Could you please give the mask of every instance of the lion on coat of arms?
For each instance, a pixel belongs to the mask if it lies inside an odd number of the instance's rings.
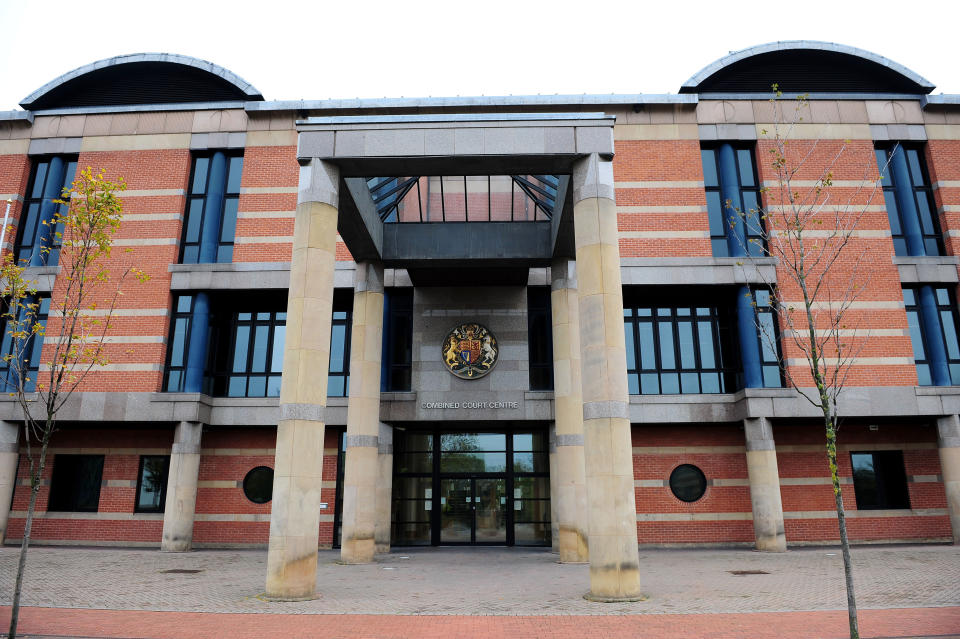
[[[452,374],[463,379],[476,379],[485,375],[492,369],[497,360],[498,348],[496,340],[492,333],[485,327],[476,323],[469,323],[458,326],[449,332],[442,345],[443,361]]]

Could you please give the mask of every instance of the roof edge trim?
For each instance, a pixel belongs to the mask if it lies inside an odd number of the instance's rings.
[[[96,61],[72,70],[47,83],[27,96],[19,104],[25,109],[30,109],[34,103],[46,94],[64,84],[83,75],[105,68],[135,63],[154,62],[177,64],[192,67],[219,77],[228,82],[246,95],[249,100],[263,100],[262,94],[252,85],[230,70],[205,60],[185,55],[165,53],[137,53],[117,56]]]
[[[325,100],[292,100],[248,102],[245,107],[247,111],[298,111],[433,108],[557,106],[610,105],[650,105],[665,104],[696,105],[700,99],[694,94],[561,94],[555,95],[466,96],[460,97],[376,98],[331,99]]]
[[[809,40],[790,40],[773,42],[754,46],[734,52],[711,63],[690,77],[681,87],[681,92],[697,93],[696,88],[713,74],[730,65],[753,56],[777,51],[806,49],[832,52],[850,55],[881,65],[907,78],[930,93],[936,86],[915,72],[900,64],[872,52],[846,45],[829,42]]]

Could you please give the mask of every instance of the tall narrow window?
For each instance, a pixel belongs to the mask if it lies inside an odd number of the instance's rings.
[[[919,385],[948,385],[960,383],[960,340],[958,340],[958,322],[955,301],[949,288],[926,285],[913,287],[904,287],[903,292]]]
[[[756,289],[752,291],[754,299],[756,313],[757,333],[758,337],[763,384],[764,388],[777,388],[782,387],[783,383],[780,364],[780,353],[779,349],[780,339],[773,299],[770,291],[765,289]]]
[[[334,293],[328,378],[327,396],[344,397],[349,396],[349,374],[352,319],[352,308],[353,290],[339,290]]]
[[[56,454],[54,461],[47,510],[65,512],[97,512],[98,508],[104,461],[104,455],[92,455]]]
[[[760,202],[760,188],[756,171],[756,164],[752,147],[724,143],[702,149],[701,153],[706,194],[711,242],[713,255],[719,257],[742,255],[764,256],[764,248],[762,220],[759,212]]]
[[[26,262],[29,266],[58,265],[60,245],[57,235],[58,230],[50,223],[61,206],[52,201],[62,197],[63,190],[70,188],[76,172],[77,161],[75,157],[63,156],[54,156],[35,160],[33,164],[27,193],[19,225],[14,253],[16,262]]]
[[[134,512],[155,513],[164,511],[170,456],[152,455],[140,456],[136,499]]]
[[[633,293],[626,297],[624,315],[629,393],[634,394],[723,393],[736,391],[738,373],[735,343],[731,326],[729,304],[713,302],[699,293],[682,296],[688,298],[699,298],[696,304],[675,299],[653,299],[648,295],[638,295]]]
[[[943,243],[929,178],[920,148],[896,143],[878,147],[875,152],[882,179],[884,198],[894,243],[895,254],[899,256],[937,256],[943,254]]]
[[[228,155],[221,150],[208,155],[194,156],[189,188],[181,248],[181,263],[224,263],[232,261],[243,160],[242,155]]]
[[[388,288],[385,292],[385,321],[383,357],[382,390],[387,391],[409,391],[411,387],[413,326],[412,322],[413,288]]]
[[[553,390],[553,385],[552,317],[551,312],[551,291],[549,286],[528,287],[528,341],[529,363],[529,381],[531,390]]]
[[[173,312],[168,349],[164,388],[170,392],[182,392],[184,388],[185,377],[189,347],[190,328],[192,317],[194,295],[179,295],[174,298]]]
[[[3,334],[0,338],[0,356],[15,355],[14,350],[15,346],[10,330],[30,330],[30,326],[37,324],[42,327],[46,327],[51,301],[49,297],[28,296],[20,301],[17,317],[17,327],[12,326],[9,319],[2,323]],[[22,369],[26,376],[23,387],[28,391],[35,391],[43,345],[43,334],[33,333],[21,347]],[[18,387],[17,366],[15,362],[0,358],[0,392],[12,392]]]

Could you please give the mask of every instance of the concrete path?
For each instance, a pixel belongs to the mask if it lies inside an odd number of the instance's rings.
[[[596,604],[581,599],[588,585],[587,565],[558,565],[555,555],[543,550],[491,548],[398,550],[367,566],[340,566],[337,551],[321,551],[318,574],[318,600],[295,603],[272,603],[261,600],[266,566],[266,551],[201,551],[179,554],[137,549],[39,547],[31,548],[24,597],[23,631],[49,636],[145,637],[232,636],[494,637],[499,636],[684,637],[843,637],[846,625],[842,565],[837,548],[808,548],[775,555],[744,550],[642,550],[644,603]],[[864,637],[960,636],[960,549],[950,546],[855,547],[853,556]],[[17,548],[0,547],[0,606],[10,605]],[[0,608],[0,624],[10,609]]]

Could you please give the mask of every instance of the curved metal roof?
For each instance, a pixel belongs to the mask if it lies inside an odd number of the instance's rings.
[[[253,86],[232,72],[211,62],[188,56],[165,53],[139,53],[113,57],[85,65],[62,75],[36,90],[19,102],[22,108],[32,110],[81,106],[111,106],[123,104],[157,104],[187,102],[264,100],[262,94]]]
[[[814,61],[828,58],[847,62],[851,73],[869,71],[874,85],[867,89],[855,89],[851,92],[874,92],[927,94],[933,90],[935,85],[906,67],[877,54],[850,46],[835,43],[805,40],[795,40],[763,44],[734,52],[708,65],[695,74],[681,86],[679,93],[736,92],[737,79],[726,78],[726,85],[721,89],[711,86],[721,76],[730,76],[736,66],[748,70],[762,58],[780,54],[781,59],[794,52],[793,61],[800,63],[807,61],[814,65]],[[829,74],[843,71],[834,65],[809,70],[804,79],[817,87],[829,80]],[[792,91],[808,91],[808,87],[788,87]],[[889,84],[890,88],[884,89],[882,84]],[[743,91],[751,92],[752,86]]]

